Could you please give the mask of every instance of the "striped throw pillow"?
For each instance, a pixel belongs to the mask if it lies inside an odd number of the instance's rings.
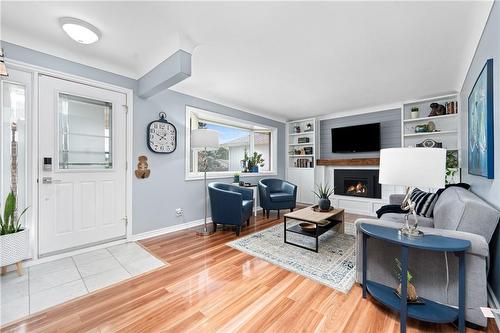
[[[410,197],[412,202],[415,203],[416,214],[425,217],[429,218],[433,216],[433,210],[437,200],[439,196],[439,193],[431,193],[423,191],[417,188],[415,188],[412,192]]]

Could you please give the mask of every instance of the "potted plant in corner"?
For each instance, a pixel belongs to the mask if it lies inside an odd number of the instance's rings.
[[[334,188],[329,186],[328,184],[324,185],[324,186],[321,184],[317,185],[317,190],[312,192],[318,197],[318,207],[320,211],[329,211],[331,206],[330,196],[334,193]]]
[[[0,265],[2,268],[2,272],[4,274],[7,266],[15,263],[17,267],[17,271],[18,275],[22,275],[22,268],[21,261],[28,258],[29,246],[29,234],[27,229],[22,227],[20,220],[29,207],[25,208],[20,215],[16,217],[16,206],[17,208],[16,198],[13,192],[9,192],[5,202],[3,218],[0,213],[0,249],[2,249],[0,256]]]

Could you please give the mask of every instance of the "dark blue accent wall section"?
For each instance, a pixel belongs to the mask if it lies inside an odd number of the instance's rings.
[[[472,185],[470,189],[498,209],[500,209],[500,128],[498,124],[500,124],[500,49],[499,31],[500,33],[500,6],[498,2],[494,2],[489,18],[486,25],[460,92],[461,116],[462,159],[461,163],[462,167],[462,180]],[[489,179],[468,174],[467,165],[467,120],[467,109],[468,105],[467,100],[477,78],[488,59],[493,59],[494,119],[495,126],[494,149],[494,173],[497,179]],[[497,300],[500,300],[500,234],[498,226],[490,245],[490,271],[488,281],[493,292]],[[492,224],[497,221],[491,221]]]

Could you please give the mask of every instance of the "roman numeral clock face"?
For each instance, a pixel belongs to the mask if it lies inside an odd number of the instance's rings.
[[[172,153],[176,148],[176,129],[174,125],[166,121],[163,113],[161,113],[159,120],[151,122],[148,126],[148,146],[150,150],[156,153]]]

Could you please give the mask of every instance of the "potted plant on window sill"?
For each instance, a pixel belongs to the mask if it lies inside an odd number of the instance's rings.
[[[2,274],[6,273],[6,267],[12,264],[16,264],[17,268],[17,274],[22,276],[22,260],[27,259],[29,252],[29,231],[21,225],[20,220],[29,207],[25,208],[20,215],[16,217],[16,198],[13,192],[10,192],[5,202],[3,218],[0,213],[0,247],[1,251],[0,256],[0,265],[2,268]]]
[[[262,158],[262,154],[255,152],[250,157],[245,149],[244,156],[244,157],[242,161],[242,165],[244,166],[244,172],[257,173],[259,172],[259,166],[262,167],[264,166],[264,161],[266,161]]]
[[[255,152],[254,152],[250,159],[249,163],[251,167],[249,168],[250,170],[250,172],[257,173],[259,172],[259,166],[262,167],[264,166],[264,159],[262,158],[262,154]]]

